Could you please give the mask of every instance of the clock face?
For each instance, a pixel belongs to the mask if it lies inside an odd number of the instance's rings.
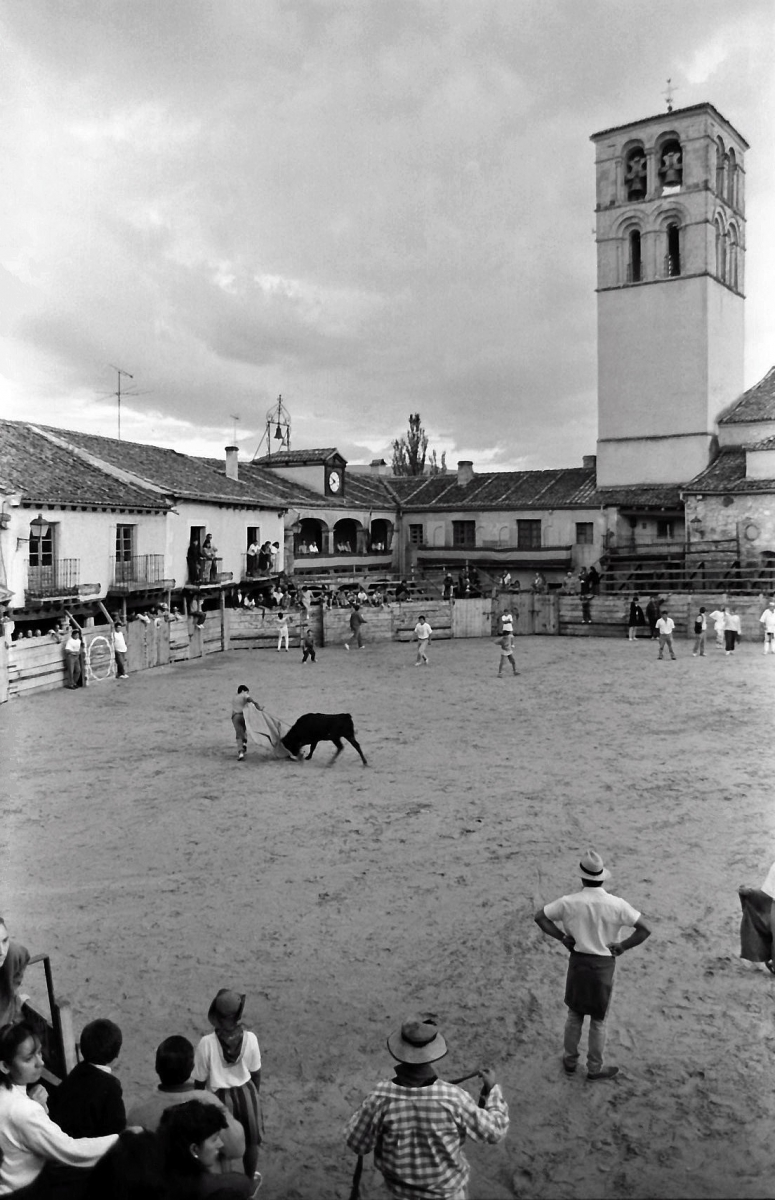
[[[335,494],[340,492],[342,481],[340,471],[333,470],[328,473],[328,486],[330,491]]]

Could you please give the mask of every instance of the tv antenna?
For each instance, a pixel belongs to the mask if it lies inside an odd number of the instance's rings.
[[[233,423],[233,434],[232,445],[237,447],[237,425],[240,419],[239,414],[230,414],[230,418]]]
[[[265,431],[253,457],[253,463],[257,460],[262,445],[266,440],[267,456],[271,458],[272,446],[273,441],[280,443],[279,450],[290,450],[291,417],[282,400],[282,395],[278,395],[277,402],[266,413]]]
[[[123,376],[129,379],[133,380],[134,376],[128,372],[111,364],[109,367],[117,373],[117,390],[113,394],[117,396],[118,440],[121,440],[121,403],[122,393],[121,380]],[[124,390],[124,395],[135,395],[138,393]]]

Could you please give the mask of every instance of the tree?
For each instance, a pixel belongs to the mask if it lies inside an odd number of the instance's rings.
[[[436,450],[432,451],[429,458],[427,457],[428,437],[421,423],[420,413],[409,415],[409,426],[406,436],[392,441],[392,473],[397,476],[417,476],[425,474],[426,458],[428,458],[429,474],[443,473],[446,469],[445,452],[442,453],[440,463],[437,459]]]

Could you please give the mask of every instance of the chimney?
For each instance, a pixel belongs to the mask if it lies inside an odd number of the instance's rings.
[[[370,473],[374,475],[385,475],[387,466],[386,461],[382,458],[371,460],[370,467]]]
[[[471,460],[459,460],[457,467],[457,482],[459,487],[466,487],[474,478],[473,464]]]
[[[227,478],[237,481],[239,477],[238,470],[238,446],[227,446],[225,449],[226,458],[225,467],[225,471]]]
[[[596,469],[597,457],[596,453],[582,456],[582,467],[586,469]]]

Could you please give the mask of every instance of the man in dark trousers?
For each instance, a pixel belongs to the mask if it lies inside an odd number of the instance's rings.
[[[658,637],[657,627],[657,623],[661,615],[659,598],[655,594],[651,594],[646,607],[646,617],[649,625],[651,641]]]
[[[587,1080],[612,1080],[618,1073],[619,1067],[603,1065],[606,1038],[606,1020],[614,979],[615,960],[624,952],[640,944],[650,936],[650,931],[643,921],[640,913],[620,897],[608,893],[602,885],[611,877],[599,854],[588,848],[579,864],[583,890],[553,901],[536,912],[534,920],[545,933],[563,944],[570,954],[566,983],[565,1002],[569,1010],[565,1026],[563,1066],[567,1075],[575,1073],[579,1057],[579,1047],[585,1015],[591,1017],[587,1058]],[[620,929],[633,926],[634,932],[622,941],[615,940]]]
[[[353,641],[358,649],[364,649],[361,627],[366,622],[360,611],[360,605],[355,602],[349,620],[350,631],[349,640],[344,643],[345,649],[349,650],[349,642]]]

